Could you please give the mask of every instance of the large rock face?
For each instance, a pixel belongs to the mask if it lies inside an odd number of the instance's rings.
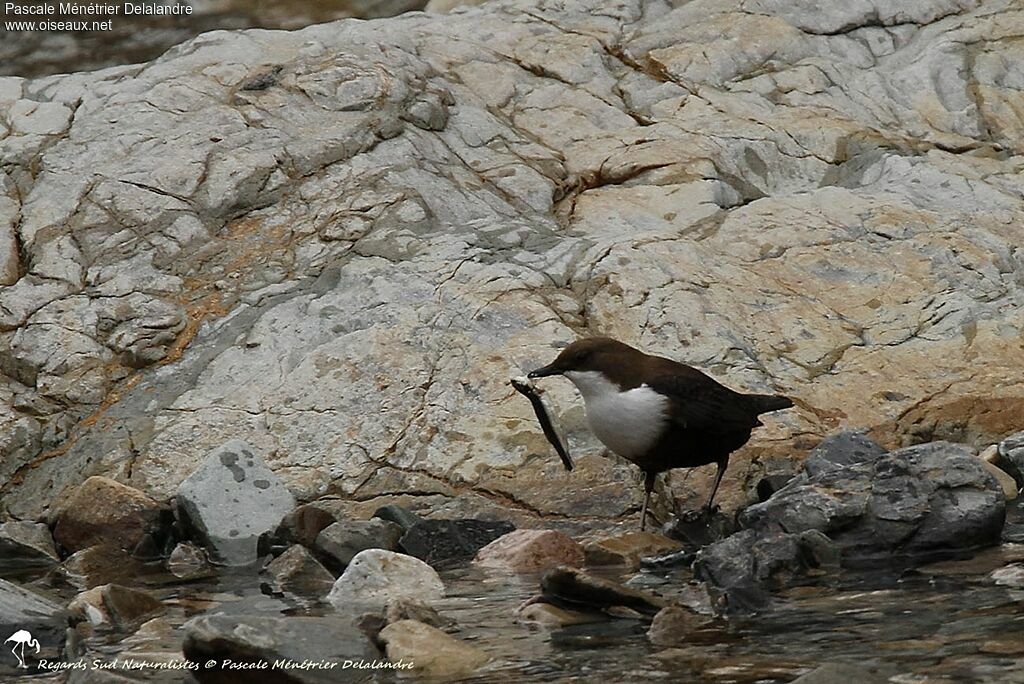
[[[236,436],[254,445],[301,499],[328,493],[365,500],[406,490],[453,515],[504,507],[532,516],[619,520],[640,503],[634,468],[600,456],[569,383],[551,381],[549,398],[579,457],[578,471],[562,473],[525,402],[505,379],[551,358],[555,347],[580,335],[603,333],[697,364],[735,387],[791,394],[800,408],[774,417],[733,461],[722,502],[744,502],[750,485],[839,424],[866,425],[889,448],[936,438],[990,443],[1019,427],[1024,373],[1022,257],[1024,118],[1024,10],[1011,0],[951,0],[809,3],[798,0],[695,0],[676,7],[652,0],[542,4],[509,0],[446,16],[412,15],[375,22],[339,22],[292,32],[215,32],[181,45],[150,64],[34,80],[0,78],[0,305],[0,493],[10,514],[29,519],[90,474],[106,475],[166,498],[212,448]],[[712,470],[672,484],[676,496],[699,501]]]

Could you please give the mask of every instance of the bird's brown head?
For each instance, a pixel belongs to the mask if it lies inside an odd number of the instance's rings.
[[[625,344],[606,337],[594,337],[577,340],[562,350],[553,362],[528,374],[529,378],[537,378],[563,374],[570,371],[599,371],[611,376],[609,371],[622,363],[624,359],[636,355],[643,355],[639,351]]]

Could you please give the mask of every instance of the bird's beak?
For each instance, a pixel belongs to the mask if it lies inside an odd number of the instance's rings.
[[[558,369],[553,363],[529,372],[527,377],[532,379],[562,374],[562,370]]]

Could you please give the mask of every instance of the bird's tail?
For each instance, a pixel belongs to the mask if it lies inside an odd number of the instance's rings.
[[[746,396],[752,401],[758,415],[764,413],[793,407],[793,403],[789,398],[782,395],[765,395],[754,394]]]

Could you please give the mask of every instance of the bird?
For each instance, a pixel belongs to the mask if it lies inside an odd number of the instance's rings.
[[[730,455],[748,441],[762,414],[793,407],[792,400],[782,395],[746,394],[732,390],[695,368],[667,358],[651,355],[610,337],[590,337],[576,340],[563,349],[551,363],[528,373],[530,379],[561,375],[571,381],[582,395],[588,422],[593,433],[609,450],[638,466],[644,475],[644,497],[641,513],[640,530],[645,529],[649,501],[658,474],[676,468],[689,468],[715,463],[718,470],[703,512],[710,516],[715,495],[728,465]]]

